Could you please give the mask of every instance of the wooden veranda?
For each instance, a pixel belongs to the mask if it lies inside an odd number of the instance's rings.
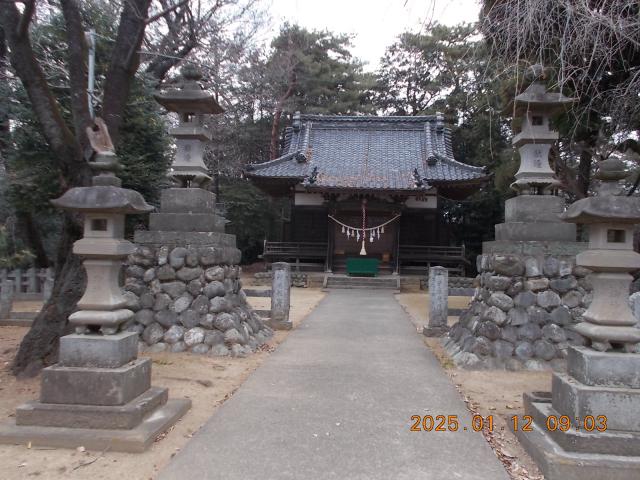
[[[426,274],[431,266],[443,266],[447,268],[451,275],[464,277],[469,263],[465,256],[465,246],[405,245],[400,244],[395,253],[387,262],[390,270],[394,273],[419,275]],[[330,271],[339,272],[343,267],[342,257],[330,251],[328,243],[306,242],[274,242],[265,240],[262,258],[265,263],[265,269],[269,269],[271,263],[281,261],[291,263],[294,271]]]

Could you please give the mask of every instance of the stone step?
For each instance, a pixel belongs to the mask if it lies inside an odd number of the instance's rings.
[[[271,297],[272,293],[272,289],[259,289],[247,288],[243,288],[244,293],[248,297]]]
[[[334,276],[325,276],[324,287],[327,288],[351,288],[384,289],[399,290],[399,278],[360,277]]]
[[[17,426],[14,419],[0,425],[0,443],[38,446],[73,449],[82,446],[89,450],[101,451],[109,449],[108,451],[141,453],[148,449],[160,434],[168,429],[191,408],[191,399],[173,399],[167,401],[164,405],[145,417],[141,423],[132,429],[106,429],[84,428],[52,427],[22,425]]]
[[[561,447],[565,450],[580,453],[603,454],[640,457],[640,433],[632,432],[609,430],[601,432],[594,428],[591,432],[585,430],[584,419],[580,418],[570,418],[571,428],[566,431],[558,429],[549,429],[546,424],[550,416],[554,416],[558,419],[563,415],[553,409],[550,398],[544,401],[529,394],[524,394],[525,413],[533,418],[532,428],[542,429]],[[525,421],[521,418],[519,422],[521,425]]]

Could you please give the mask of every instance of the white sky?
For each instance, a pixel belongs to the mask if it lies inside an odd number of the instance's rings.
[[[427,32],[430,21],[450,25],[464,22],[473,22],[477,21],[480,8],[478,0],[272,0],[272,5],[269,9],[272,18],[275,34],[279,29],[280,25],[286,21],[311,29],[323,30],[327,29],[333,32],[354,34],[352,54],[369,64],[364,67],[368,70],[375,69],[387,46],[393,43],[394,39],[404,31]]]

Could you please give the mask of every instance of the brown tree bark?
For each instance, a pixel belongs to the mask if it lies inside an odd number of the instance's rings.
[[[9,133],[9,117],[8,113],[9,109],[9,101],[8,96],[4,95],[0,98],[0,162],[2,162],[4,158],[3,152],[7,145]],[[5,81],[7,72],[6,63],[6,58],[7,52],[4,31],[0,25],[0,82]]]
[[[35,3],[29,1],[21,15],[14,3],[4,3],[0,11],[0,26],[4,31],[12,67],[24,86],[45,138],[54,155],[53,160],[62,173],[66,188],[89,185],[91,174],[84,152],[90,153],[84,129],[92,123],[88,110],[86,86],[86,49],[80,8],[76,0],[62,0],[61,4],[69,46],[67,62],[72,93],[71,97],[73,132],[62,118],[60,106],[53,95],[31,45],[28,30]],[[57,256],[55,279],[52,295],[34,321],[30,330],[24,338],[12,366],[14,374],[31,375],[37,373],[42,366],[54,362],[57,356],[58,338],[67,331],[67,318],[74,310],[84,290],[86,281],[80,258],[72,254],[72,244],[83,234],[80,216],[65,213],[63,230]],[[144,33],[146,17],[151,0],[130,0],[124,3],[110,67],[105,84],[105,96],[103,100],[103,113],[109,117],[108,125],[113,139],[117,138],[132,79],[138,68],[138,52]]]
[[[111,60],[105,81],[102,111],[101,115],[108,127],[113,143],[117,146],[125,107],[133,78],[138,69],[140,59],[139,50],[145,33],[147,14],[152,0],[130,0],[124,3],[120,19],[116,40],[111,56]]]
[[[591,183],[591,170],[592,168],[593,156],[591,148],[586,148],[581,151],[578,167],[577,178],[577,189],[580,194],[577,198],[584,198],[588,196],[590,181]]]
[[[36,268],[48,268],[50,264],[46,251],[43,244],[42,238],[35,222],[33,216],[30,212],[16,212],[17,223],[17,227],[21,235],[20,236],[25,239],[26,245],[30,252],[35,255],[34,263]]]

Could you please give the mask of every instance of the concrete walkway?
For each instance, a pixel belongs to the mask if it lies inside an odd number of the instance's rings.
[[[471,431],[471,419],[461,398],[391,293],[379,290],[333,290],[303,323],[212,417],[158,477],[162,480],[195,479],[245,480],[324,479],[355,480],[452,480],[456,479],[507,480],[508,476],[481,434]],[[410,432],[411,415],[458,415],[460,432]]]

